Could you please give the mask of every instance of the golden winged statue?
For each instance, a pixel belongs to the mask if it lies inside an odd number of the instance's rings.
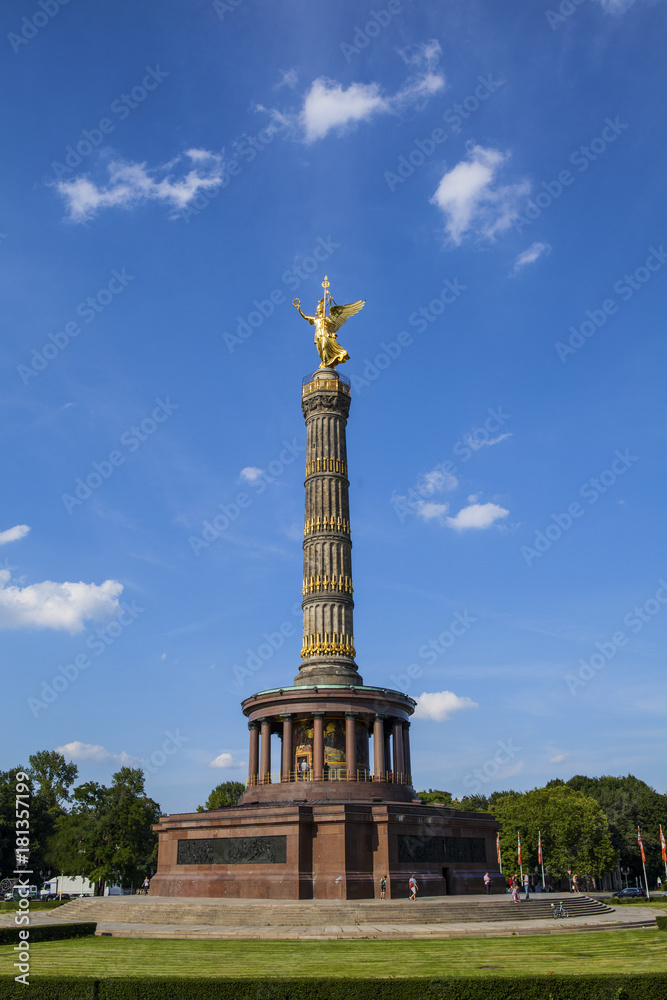
[[[366,300],[360,300],[351,304],[337,305],[328,291],[330,284],[326,275],[322,285],[324,289],[324,297],[318,301],[316,316],[309,316],[303,313],[299,299],[295,298],[292,303],[298,310],[301,316],[311,324],[315,326],[315,342],[321,361],[319,368],[332,368],[349,360],[349,353],[338,343],[337,331],[348,319],[362,309]],[[327,315],[327,304],[330,308]]]

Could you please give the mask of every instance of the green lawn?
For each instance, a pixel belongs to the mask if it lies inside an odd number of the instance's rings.
[[[224,977],[274,978],[319,976],[377,978],[496,974],[510,976],[556,973],[579,974],[654,972],[667,974],[667,934],[653,929],[578,933],[553,936],[390,941],[275,942],[123,939],[98,937],[59,942],[34,943],[31,947],[31,978],[44,974],[119,976]],[[10,945],[0,947],[0,975],[14,974],[12,966],[15,956]]]
[[[64,901],[42,901],[30,900],[30,911],[34,912],[42,910],[49,910],[64,905]],[[18,911],[18,902],[14,901],[0,901],[0,913],[8,913]]]

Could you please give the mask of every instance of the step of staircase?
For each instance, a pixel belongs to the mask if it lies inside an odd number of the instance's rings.
[[[552,919],[552,904],[562,897],[551,896],[547,899],[532,897],[529,901],[513,902],[509,896],[426,898],[415,901],[325,901],[225,900],[175,899],[170,897],[106,897],[77,899],[52,911],[52,916],[69,921],[86,920],[109,923],[229,926],[233,927],[365,924],[374,922],[408,924],[502,921],[520,921],[534,919]],[[597,900],[582,896],[563,898],[564,906],[571,917],[595,915],[612,912],[612,908]]]

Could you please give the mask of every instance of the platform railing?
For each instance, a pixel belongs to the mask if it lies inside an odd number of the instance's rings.
[[[249,776],[246,782],[246,787],[250,787],[267,784],[275,784],[297,782],[344,782],[348,781],[357,782],[380,782],[412,786],[411,776],[407,774],[389,772],[376,775],[371,773],[369,769],[361,768],[352,773],[343,767],[326,769],[321,778],[315,777],[313,768],[291,771],[284,775],[279,772],[272,772],[261,775],[257,774]]]

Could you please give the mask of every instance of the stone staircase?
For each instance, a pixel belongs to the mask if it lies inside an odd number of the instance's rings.
[[[234,928],[277,926],[384,924],[437,924],[540,919],[552,919],[552,904],[562,899],[570,917],[595,916],[613,911],[613,907],[584,895],[549,894],[544,898],[536,894],[526,902],[514,903],[509,895],[426,898],[418,899],[414,905],[408,900],[327,901],[229,900],[140,896],[80,898],[53,910],[51,916],[68,921],[94,921],[100,923],[225,926]]]

